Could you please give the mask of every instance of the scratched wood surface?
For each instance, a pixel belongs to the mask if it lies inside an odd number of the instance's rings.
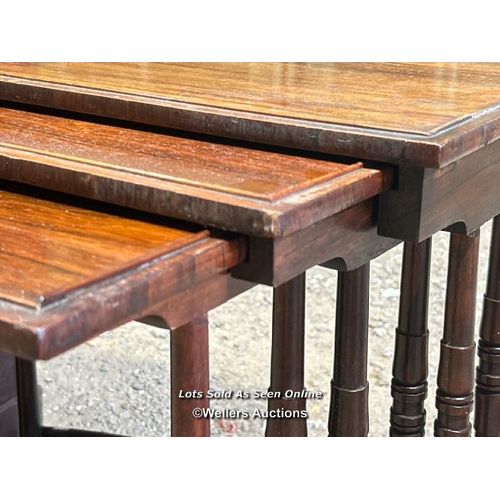
[[[392,186],[392,176],[382,174],[383,164],[367,165],[358,161],[332,158],[325,155],[299,155],[284,151],[256,149],[226,141],[219,142],[126,127],[121,123],[99,123],[5,107],[0,107],[0,177],[77,195],[251,235],[270,237],[282,236],[311,225],[379,193]]]
[[[202,239],[209,233],[201,230],[193,232],[126,218],[117,214],[95,211],[82,207],[41,198],[37,199],[2,190],[0,198],[0,231],[2,235],[0,251],[0,298],[37,308],[48,304],[74,290],[125,271]]]
[[[31,359],[47,359],[123,323],[149,316],[161,318],[168,328],[177,328],[253,285],[229,277],[229,270],[244,260],[246,253],[246,240],[227,235],[227,239],[212,237],[209,231],[194,225],[68,196],[10,182],[3,182],[0,197],[0,350]]]
[[[0,68],[0,99],[15,101],[248,140],[265,143],[404,164],[410,164],[435,168],[446,165],[500,137],[500,64],[484,63],[188,63],[1,63]]]

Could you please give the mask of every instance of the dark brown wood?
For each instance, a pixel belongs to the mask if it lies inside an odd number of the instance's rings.
[[[441,170],[423,169],[413,166],[404,166],[399,169],[399,180],[397,188],[382,193],[380,197],[379,226],[379,234],[395,238],[414,241],[423,241],[442,229],[448,228],[454,232],[469,234],[500,213],[500,141],[497,141]]]
[[[224,142],[215,143],[202,139],[129,128],[123,123],[105,124],[0,107],[0,177],[89,198],[260,237],[279,237],[307,227],[346,208],[376,195],[393,185],[393,174],[379,171],[384,165],[322,155],[301,155],[288,150],[271,150]]]
[[[210,418],[206,415],[199,416],[199,412],[209,409],[209,401],[207,394],[209,387],[209,344],[208,317],[204,315],[171,332],[171,435],[175,437],[210,437]]]
[[[435,436],[444,437],[467,437],[471,435],[471,426],[469,419],[473,404],[475,347],[474,337],[478,258],[479,252],[479,230],[469,235],[451,234],[450,240],[449,261],[443,338],[441,342],[441,347],[436,396],[437,418],[435,422]]]
[[[500,436],[500,215],[493,220],[493,227],[490,256],[487,287],[484,299],[483,311],[478,349],[479,361],[476,374],[475,410],[474,424],[475,435],[479,437],[488,436]]]
[[[399,437],[423,437],[425,433],[425,425],[426,413],[424,405],[427,394],[428,358],[428,339],[429,333],[427,328],[431,254],[431,238],[421,243],[406,242],[404,246],[399,317],[398,327],[396,331],[395,346],[391,392],[392,398],[390,436]]]
[[[20,435],[23,437],[40,437],[42,434],[42,426],[43,414],[41,406],[37,381],[36,363],[32,361],[16,358],[17,390],[18,397],[19,417]]]
[[[268,401],[268,415],[266,431],[266,437],[307,437],[307,423],[306,402],[304,398],[296,397],[286,393],[290,391],[294,393],[303,393],[304,388],[305,296],[306,277],[304,272],[292,280],[274,289],[273,306],[273,327],[271,365],[271,381],[269,390],[273,395]]]
[[[160,316],[174,329],[251,286],[231,278],[227,271],[246,258],[245,240],[234,238],[226,240],[209,237],[209,231],[187,226],[183,228],[176,222],[165,220],[146,223],[140,219],[146,215],[128,213],[128,217],[114,215],[111,208],[100,205],[92,210],[78,206],[77,200],[55,201],[52,194],[31,188],[11,185],[12,191],[1,191],[1,201],[11,200],[11,211],[0,212],[0,226],[3,222],[1,267],[3,279],[12,276],[9,288],[7,280],[0,288],[0,328],[0,349],[28,359],[48,359],[118,325],[147,316]],[[66,273],[74,281],[70,294],[67,290]],[[142,256],[139,247],[147,240]],[[57,245],[67,249],[63,255]],[[31,199],[26,191],[38,196]],[[88,269],[95,269],[95,275],[89,274]],[[47,304],[46,296],[53,299]]]
[[[333,378],[331,384],[331,399],[329,421],[329,437],[345,436],[360,437],[368,435],[369,427],[368,390],[367,371],[369,295],[369,273],[370,267],[369,263],[352,271],[339,272],[337,300],[337,308],[335,334],[334,361]]]
[[[11,355],[0,351],[0,437],[19,436],[18,408],[17,397],[15,358]]]
[[[1,63],[0,68],[0,95],[3,99],[169,127],[290,147],[434,168],[446,165],[500,137],[499,83],[500,65],[472,63],[208,63],[201,64],[156,63]]]
[[[313,266],[321,264],[329,268],[346,271],[354,269],[377,257],[401,242],[397,240],[377,235],[377,198],[372,198],[328,218],[317,224],[283,238],[269,239],[249,239],[248,259],[231,271],[234,277],[274,286],[278,286],[292,279]]]
[[[143,317],[139,319],[139,321],[156,326],[173,330],[180,327],[195,318],[202,315],[228,300],[252,288],[254,284],[247,281],[232,278],[226,273],[222,273],[215,275],[209,279],[199,283],[191,288],[188,288],[178,293],[174,294],[161,303],[161,309],[153,310]]]

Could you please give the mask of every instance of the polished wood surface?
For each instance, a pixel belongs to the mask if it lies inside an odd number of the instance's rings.
[[[390,412],[390,436],[397,437],[423,437],[425,433],[426,410],[424,405],[427,394],[428,358],[428,341],[429,333],[427,328],[431,254],[431,238],[421,243],[406,242],[404,246],[401,285],[401,292],[398,327],[396,331],[394,360],[393,367],[393,378],[391,384],[391,392],[393,403]]]
[[[500,137],[500,65],[478,63],[121,63],[1,63],[0,68],[0,97],[9,100],[212,134],[265,143],[352,156],[354,151],[358,157],[437,168],[449,163]]]
[[[209,389],[209,331],[208,318],[205,314],[171,332],[170,340],[171,346],[170,354],[171,366],[171,436],[176,437],[210,437],[210,418],[204,416],[200,418],[193,417],[193,409],[209,409],[209,400],[206,396]],[[198,397],[186,397],[186,395],[195,393]]]
[[[3,278],[0,305],[0,349],[28,359],[49,358],[67,350],[105,331],[131,320],[153,315],[161,317],[169,328],[177,328],[252,285],[230,278],[228,271],[246,257],[246,247],[244,239],[231,238],[227,240],[212,238],[207,230],[166,219],[143,221],[144,214],[93,203],[93,210],[79,206],[80,200],[30,187],[4,183],[0,198],[1,203],[8,203],[9,209],[3,222],[1,274]],[[66,273],[71,280],[69,288]]]
[[[437,383],[436,398],[437,417],[435,421],[435,437],[470,437],[472,428],[469,418],[473,404],[475,352],[474,336],[479,246],[479,230],[467,235],[451,234],[450,241],[448,273],[446,296],[444,329],[441,344]]]
[[[304,391],[305,333],[305,298],[306,274],[302,274],[274,289],[273,304],[273,323],[271,361],[271,377],[269,391],[274,394],[280,393],[281,397],[268,398],[268,410],[270,416],[267,420],[266,437],[307,437],[307,419],[299,414],[306,411],[306,402],[305,398],[288,397],[284,396],[287,391],[300,392]],[[281,412],[289,412],[290,416],[282,418],[276,417]]]
[[[331,384],[331,396],[328,429],[330,437],[364,437],[368,435],[369,427],[369,406],[368,402],[369,386],[367,378],[368,368],[368,330],[369,308],[369,286],[370,264],[368,263],[352,271],[339,272],[335,329],[334,366]]]
[[[382,193],[380,197],[379,233],[386,236],[413,241],[423,241],[439,231],[447,228],[465,235],[474,231],[500,213],[500,140],[490,144],[441,170],[423,169],[412,166],[403,166],[398,169],[398,181],[397,188]]]
[[[232,275],[241,279],[269,285],[278,286],[292,279],[315,265],[323,265],[329,268],[343,271],[356,269],[399,244],[399,240],[384,237],[377,234],[377,196],[347,209],[303,230],[294,233],[282,238],[249,238],[248,258],[241,264],[232,270]],[[303,242],[310,242],[307,246]]]
[[[476,373],[475,414],[474,421],[475,435],[479,437],[500,437],[500,294],[500,216],[494,218],[489,265],[487,288],[484,298],[483,314],[481,324],[478,348],[479,362]]]
[[[38,309],[48,305],[77,289],[85,287],[146,263],[154,259],[206,238],[209,232],[199,230],[193,232],[148,222],[124,218],[115,208],[109,213],[103,212],[64,202],[64,196],[53,196],[51,200],[20,195],[19,191],[31,192],[30,188],[21,188],[16,192],[2,191],[0,198],[0,229],[2,236],[0,255],[0,300],[6,300]]]
[[[392,177],[384,174],[382,165],[320,155],[299,155],[287,150],[252,149],[246,145],[209,141],[205,138],[186,137],[124,127],[122,123],[107,124],[30,112],[25,110],[0,107],[0,177],[159,214],[196,222],[232,231],[266,237],[280,237],[308,226],[375,195],[392,186]]]

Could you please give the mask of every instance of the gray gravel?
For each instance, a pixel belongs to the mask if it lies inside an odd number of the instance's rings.
[[[43,389],[44,420],[46,425],[67,426],[140,436],[169,436],[169,335],[166,331],[131,322],[51,361],[38,363],[39,381]],[[269,287],[259,286],[210,312],[211,386],[216,389],[264,390],[268,387],[271,333],[272,292]],[[387,436],[389,419],[391,367],[393,353],[394,329],[397,323],[402,249],[401,245],[372,262],[371,286],[369,375],[370,387],[370,436]],[[317,267],[309,271],[307,277],[306,358],[306,388],[324,393],[323,400],[309,400],[309,436],[326,436],[335,316],[336,272]],[[435,415],[434,400],[439,344],[442,330],[449,234],[441,233],[434,237],[430,307],[430,386],[427,404],[428,419],[427,432],[429,436]],[[212,421],[212,436],[263,436],[263,419],[249,419],[232,422]],[[489,223],[482,230],[477,318],[479,324],[485,281],[491,228]],[[265,400],[232,399],[212,401],[212,407],[252,411],[256,408],[266,409]]]

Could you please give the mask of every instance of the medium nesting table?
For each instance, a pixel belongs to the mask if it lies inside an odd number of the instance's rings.
[[[71,165],[71,158],[61,158],[56,167],[38,159],[34,145],[18,144],[13,155],[10,141],[6,141],[0,168],[1,177],[197,222],[250,236],[248,262],[232,271],[235,276],[285,287],[281,300],[291,303],[303,286],[297,277],[312,265],[339,257],[332,265],[360,271],[346,281],[367,283],[361,266],[399,240],[405,240],[400,318],[396,336],[391,435],[423,435],[427,378],[427,309],[431,236],[442,229],[452,231],[444,333],[438,382],[436,436],[468,436],[471,432],[469,421],[473,398],[474,341],[473,336],[479,227],[500,213],[500,64],[330,64],[282,63],[250,64],[60,64],[0,64],[0,98],[12,103],[3,112],[71,113],[66,118],[94,116],[93,122],[115,120],[140,134],[176,129],[177,138],[199,140],[205,145],[190,152],[208,167],[212,153],[238,163],[238,154],[223,155],[223,146],[244,148],[238,184],[225,185],[223,178],[189,169],[166,179],[151,166],[140,172],[94,162],[92,169]],[[498,322],[498,218],[494,228],[487,298],[481,336],[476,429],[477,435],[498,435]],[[343,164],[338,175],[366,175],[372,167],[378,171],[378,189],[367,188],[369,183],[332,182],[318,174],[309,176],[307,165],[312,159]],[[278,182],[268,191],[264,178],[256,176],[258,157],[266,152],[286,155],[284,163],[264,167]],[[356,399],[365,389],[359,379],[348,392],[334,391]],[[277,188],[281,180],[306,173],[292,188]],[[358,226],[363,217],[346,215],[370,204],[364,215],[372,221]],[[381,239],[362,240],[362,235],[374,232],[376,219]],[[120,162],[114,157],[110,165],[122,164],[129,144],[122,143]],[[280,345],[279,321],[275,322],[274,348]],[[104,151],[98,132],[90,143]],[[300,253],[305,240],[315,243],[310,251]],[[380,203],[365,201],[380,193]],[[50,138],[55,146],[60,130]],[[340,227],[356,237],[351,241]],[[42,126],[29,125],[42,134]],[[118,132],[114,143],[121,145]],[[207,205],[207,192],[213,196]]]
[[[0,160],[2,175],[22,184],[33,184],[93,200],[102,192],[109,203],[111,193],[117,194],[112,204],[146,210],[153,221],[168,215],[231,231],[246,242],[244,262],[237,261],[230,268],[233,280],[275,285],[271,392],[303,391],[305,270],[320,263],[343,270],[343,286],[339,287],[339,311],[347,318],[338,337],[345,349],[338,349],[337,366],[352,365],[349,369],[339,370],[334,382],[335,404],[332,420],[332,434],[366,434],[368,430],[368,409],[366,370],[366,352],[360,359],[356,349],[367,347],[368,261],[395,245],[399,241],[377,235],[375,215],[376,197],[394,183],[394,169],[381,164],[364,164],[330,156],[302,155],[284,150],[268,150],[210,140],[143,130],[119,123],[102,123],[82,118],[58,116],[4,106],[0,111]],[[306,435],[305,418],[268,420],[267,435]],[[300,410],[306,407],[304,398],[277,398],[269,401],[270,409]],[[3,348],[15,354],[33,359],[47,357],[15,349],[12,335],[4,338]],[[352,303],[359,304],[359,314],[349,314]],[[12,270],[4,269],[7,280]],[[351,414],[359,415],[358,419],[349,418]]]

